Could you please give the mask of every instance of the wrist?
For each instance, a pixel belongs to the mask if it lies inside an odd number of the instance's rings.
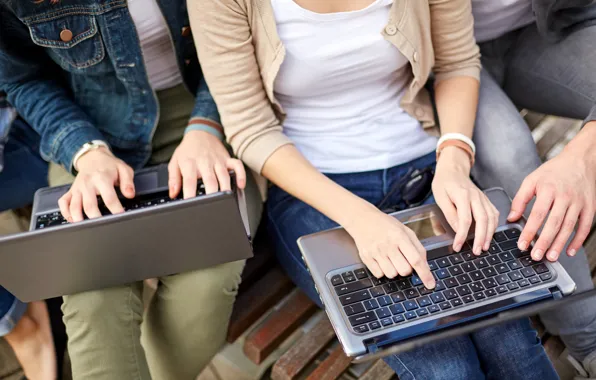
[[[596,143],[596,121],[592,121],[585,124],[585,125],[576,137],[567,144],[563,150],[563,154],[573,157],[573,159],[586,164],[590,170],[596,171],[596,149],[593,148]]]
[[[469,176],[471,169],[471,162],[470,158],[469,153],[462,149],[456,146],[448,146],[442,149],[441,154],[437,162],[437,168],[442,167],[447,167],[451,169],[462,173]]]
[[[354,195],[354,200],[346,204],[347,207],[344,207],[337,221],[351,236],[353,230],[358,226],[360,222],[366,220],[368,215],[374,214],[380,212],[375,206],[363,199]]]
[[[77,161],[73,165],[74,169],[78,172],[85,169],[88,166],[93,166],[92,164],[86,165],[95,161],[99,157],[107,155],[113,158],[113,155],[109,148],[102,146],[93,149],[88,151],[79,156]]]

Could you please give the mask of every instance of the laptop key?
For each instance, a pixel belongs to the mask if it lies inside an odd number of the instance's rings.
[[[392,314],[388,308],[382,308],[375,311],[379,319],[390,317]]]
[[[519,259],[520,263],[525,267],[531,266],[531,265],[535,264],[535,263],[530,256],[526,256],[528,257],[523,257]]]
[[[467,274],[463,274],[457,277],[458,282],[462,285],[468,284],[468,283],[472,282],[472,281],[471,277]]]
[[[401,315],[397,315],[393,317],[393,320],[395,324],[400,323],[405,321],[405,318],[403,314],[399,314]]]
[[[447,289],[442,281],[436,281],[435,292],[441,291],[445,289]]]
[[[393,324],[393,322],[391,318],[385,318],[380,320],[381,323],[384,327],[389,326]]]
[[[456,265],[452,267],[451,267],[448,269],[449,273],[453,276],[457,276],[462,274],[463,272],[463,270],[458,266],[460,265]]]
[[[517,271],[515,271],[508,274],[509,278],[513,281],[517,281],[522,279],[523,278],[521,274]]]
[[[452,307],[450,303],[446,301],[444,302],[443,302],[439,305],[441,309],[442,310],[446,310],[451,308]]]
[[[467,272],[475,271],[476,269],[475,265],[471,262],[467,262],[461,265],[461,266],[464,271]]]
[[[347,284],[341,285],[334,288],[337,295],[341,296],[345,294],[350,293],[371,287],[372,287],[372,284],[370,279],[365,279]]]
[[[488,267],[488,263],[485,258],[481,258],[475,261],[474,262],[477,268],[480,269]]]
[[[474,302],[474,298],[473,295],[469,295],[462,297],[463,302],[467,304],[473,302]]]
[[[406,311],[409,311],[417,309],[418,307],[417,303],[414,301],[405,301],[403,304],[404,308],[405,306]]]
[[[464,262],[464,260],[461,255],[462,254],[454,254],[450,256],[449,257],[450,262],[454,265],[460,264]]]
[[[515,248],[510,251],[514,257],[518,259],[525,256],[529,256],[530,254],[530,252],[528,250],[524,251],[522,251],[517,248]]]
[[[447,300],[450,300],[458,297],[458,295],[455,289],[449,289],[445,291],[444,290],[443,294]]]
[[[455,278],[449,278],[445,280],[444,281],[444,282],[447,287],[448,288],[452,288],[458,286],[459,284]]]
[[[344,280],[344,281],[348,282],[352,282],[351,281],[347,281],[346,278],[355,278],[355,276],[352,271],[348,271],[341,274],[341,275]]]
[[[393,315],[396,315],[401,314],[405,312],[403,305],[399,304],[394,304],[389,307],[389,309]]]
[[[348,319],[350,323],[353,327],[356,326],[374,321],[376,321],[377,317],[375,313],[371,311],[368,312],[349,317]]]
[[[369,293],[368,290],[362,290],[364,291],[360,291],[347,295],[346,295],[339,297],[341,304],[345,306],[353,303],[363,301],[371,298]]]
[[[543,281],[547,281],[552,279],[552,274],[550,273],[544,273],[540,275],[540,279]]]
[[[533,269],[529,267],[525,267],[527,268],[524,268],[520,271],[522,275],[526,278],[527,278],[531,277],[535,275],[535,273]]]
[[[411,288],[412,289],[408,289],[404,292],[407,298],[410,299],[416,298],[420,296],[419,291],[418,293],[417,289]]]
[[[487,258],[487,262],[488,261],[490,265],[496,265],[501,263],[501,262],[498,256],[491,256]]]
[[[537,274],[541,274],[549,271],[548,267],[543,263],[540,263],[540,264],[533,266],[533,268],[536,273]]]
[[[422,296],[430,294],[434,291],[430,289],[428,289],[424,286],[420,286],[418,289],[419,292]]]
[[[500,254],[499,257],[503,263],[504,262],[510,261],[514,259],[513,255],[509,252],[504,252]]]
[[[375,287],[371,289],[370,288],[370,292],[372,296],[373,297],[378,297],[384,295],[385,295],[385,293],[382,287],[380,286],[376,287]]]
[[[502,242],[508,239],[506,235],[502,232],[495,232],[493,236],[493,239],[497,242]]]
[[[372,283],[374,286],[378,286],[383,284],[386,283],[386,279],[384,277],[379,279],[373,276],[371,278]]]
[[[487,297],[492,297],[497,295],[497,291],[494,289],[489,289],[484,292]]]
[[[484,293],[483,292],[479,292],[474,294],[474,298],[477,300],[485,299],[486,297]]]
[[[451,303],[453,307],[457,307],[463,305],[463,301],[459,298],[451,300]]]
[[[361,302],[356,304],[350,305],[344,307],[344,310],[347,316],[349,316],[360,313],[365,312],[365,309]]]
[[[417,318],[417,316],[416,312],[412,311],[405,313],[405,316],[407,320],[411,320],[412,319]]]
[[[377,301],[381,307],[384,307],[392,304],[393,303],[391,297],[386,295],[378,298],[377,297]]]
[[[410,280],[413,286],[418,286],[423,284],[423,283],[419,277],[415,274],[411,276]]]
[[[397,285],[393,282],[390,282],[383,285],[384,290],[389,294],[395,292],[399,290]]]
[[[508,283],[511,281],[508,276],[503,274],[495,277],[499,285],[503,285]]]
[[[509,262],[508,265],[509,266],[511,270],[515,270],[519,269],[523,267],[521,263],[517,260],[516,260]]]
[[[437,305],[432,305],[428,307],[428,309],[430,313],[435,313],[440,311],[441,310],[439,306]]]
[[[430,260],[432,261],[428,261],[428,264],[431,271],[433,271],[437,269],[438,269],[438,267],[436,263],[434,262],[436,261]]]
[[[394,303],[397,303],[406,300],[406,298],[403,292],[399,291],[394,293],[393,294],[392,292],[391,297]]]
[[[363,304],[368,311],[376,309],[380,307],[376,300],[372,299],[374,300],[367,300],[363,302]]]
[[[489,289],[493,288],[497,286],[497,284],[494,278],[490,278],[482,281],[483,286],[487,289]]]
[[[516,248],[517,248],[517,241],[513,240],[509,240],[501,243],[499,243],[500,248],[504,251],[510,250]]]
[[[489,253],[494,254],[496,254],[502,252],[498,245],[494,243],[491,243],[489,250]]]
[[[357,333],[365,333],[369,331],[369,329],[367,325],[362,325],[355,327],[354,330]]]
[[[478,282],[474,283],[469,284],[469,286],[470,290],[474,293],[479,292],[485,290],[482,284]]]
[[[459,295],[460,296],[464,296],[472,293],[470,289],[467,285],[464,285],[457,288],[456,289],[456,290]]]
[[[467,262],[472,261],[476,259],[476,256],[471,252],[465,252],[467,253],[462,253],[462,258]]]
[[[354,273],[358,279],[363,279],[368,277],[368,275],[365,269],[363,268],[358,269],[354,270]]]
[[[408,279],[397,280],[397,285],[400,291],[402,291],[411,288],[411,285]]]
[[[436,260],[437,265],[441,268],[445,268],[450,266],[451,264],[447,258],[445,257],[444,257]]]
[[[421,317],[422,316],[428,315],[429,313],[427,309],[425,308],[423,308],[416,311],[417,315]]]
[[[530,277],[529,280],[531,284],[536,284],[540,282],[540,279],[536,276],[532,277]]]
[[[343,280],[340,275],[336,275],[332,277],[331,280],[332,285],[335,286],[342,285],[344,283]]]
[[[513,283],[509,283],[507,286],[508,289],[510,290],[514,290],[519,289],[519,287],[514,281]]]
[[[491,267],[486,268],[482,269],[482,273],[487,277],[491,277],[497,275],[497,273],[495,269]]]
[[[449,277],[450,277],[450,275],[447,270],[443,269],[440,269],[435,272],[434,272],[439,279],[445,279]]]
[[[496,288],[496,289],[499,294],[506,293],[508,290],[506,286],[504,285],[502,285]]]
[[[369,322],[369,326],[371,330],[375,330],[381,328],[381,326],[379,322],[377,321],[374,322],[370,323]]]
[[[445,300],[444,296],[440,293],[434,293],[430,295],[430,297],[435,304],[437,304],[445,301]]]
[[[426,297],[422,297],[418,299],[417,300],[417,301],[420,307],[426,307],[432,304],[432,303],[429,297],[425,296]]]
[[[521,287],[525,287],[530,285],[529,281],[526,279],[519,281],[516,283]]]
[[[504,231],[504,234],[510,239],[515,239],[519,238],[520,234],[520,231],[517,229],[512,229],[514,228]]]
[[[356,281],[356,277],[354,275],[350,275],[348,276],[342,276],[345,282],[348,283]]]

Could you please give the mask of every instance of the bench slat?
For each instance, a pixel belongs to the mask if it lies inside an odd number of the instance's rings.
[[[340,377],[348,368],[352,360],[346,356],[340,344],[338,345],[325,360],[308,376],[307,380],[334,380]]]
[[[375,364],[362,375],[359,380],[390,380],[397,375],[395,373],[383,360],[378,360]]]
[[[273,268],[244,292],[240,293],[235,303],[228,330],[227,341],[232,343],[240,336],[268,310],[281,300],[284,296],[288,294],[294,286],[290,279],[278,268]]]
[[[294,380],[319,353],[335,336],[332,326],[327,317],[323,316],[319,322],[307,333],[289,350],[274,364],[271,376],[273,380]]]
[[[317,310],[317,307],[303,292],[299,291],[291,295],[289,299],[277,310],[276,310],[265,320],[261,326],[249,334],[244,344],[244,352],[247,357],[255,363],[259,364],[285,339],[299,326],[305,321]]]

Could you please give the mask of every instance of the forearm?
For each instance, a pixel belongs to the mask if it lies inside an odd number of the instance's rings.
[[[588,170],[596,172],[596,120],[587,123],[581,130],[568,144],[564,149],[564,153],[576,157],[576,163],[583,163],[587,166]]]
[[[352,225],[355,219],[367,211],[376,210],[374,206],[338,185],[314,168],[293,145],[285,145],[274,152],[265,163],[261,174],[278,186],[290,194],[308,204],[339,224],[345,227]]]

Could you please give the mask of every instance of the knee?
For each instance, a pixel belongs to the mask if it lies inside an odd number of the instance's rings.
[[[208,298],[213,302],[233,302],[237,294],[240,283],[245,261],[239,261],[227,263],[201,270],[176,275],[166,280],[162,279],[162,283],[160,291],[171,292],[191,292],[190,296],[195,299],[198,297],[202,298],[201,302]]]
[[[133,285],[129,286],[117,287],[112,288],[92,291],[65,296],[62,308],[65,323],[71,322],[77,322],[94,323],[103,320],[126,319],[130,319],[131,314],[136,314],[140,320],[142,313],[142,301],[140,297],[140,289],[137,295],[133,290]]]

